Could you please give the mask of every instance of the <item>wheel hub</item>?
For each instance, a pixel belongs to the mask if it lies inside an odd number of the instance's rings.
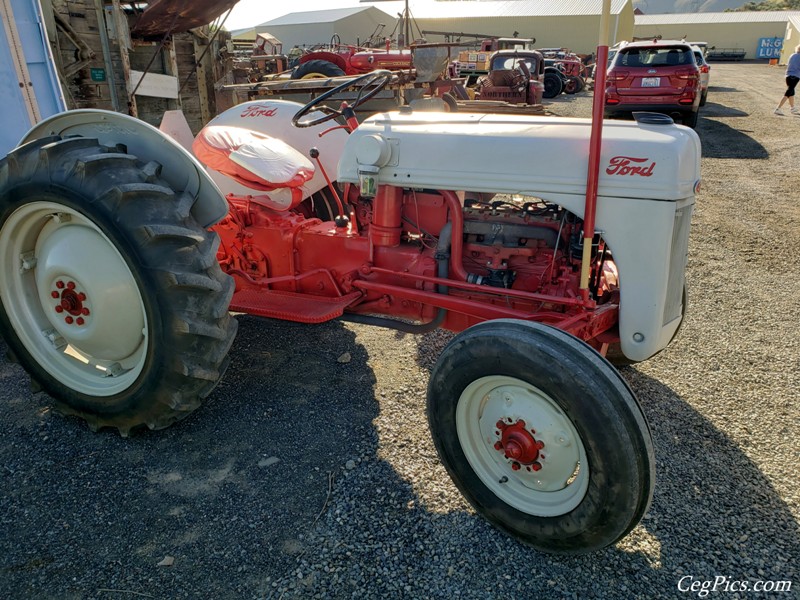
[[[60,279],[55,282],[55,289],[51,291],[51,297],[57,301],[54,307],[55,312],[60,315],[64,315],[64,320],[66,324],[71,325],[83,326],[87,321],[86,317],[91,314],[90,309],[84,304],[88,301],[86,293],[80,290],[75,282],[70,280],[66,282]]]
[[[544,447],[544,442],[533,437],[536,431],[532,428],[528,429],[525,421],[521,419],[512,424],[508,424],[511,419],[507,418],[506,420],[498,420],[496,425],[501,438],[494,444],[494,448],[504,454],[505,458],[512,461],[512,469],[517,470],[524,466],[533,471],[539,471],[542,467],[540,460],[545,457],[539,453]]]

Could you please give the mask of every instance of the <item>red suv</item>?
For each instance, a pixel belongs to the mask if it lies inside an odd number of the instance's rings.
[[[658,112],[680,117],[683,124],[694,129],[696,125],[701,97],[700,72],[695,60],[692,48],[687,43],[666,41],[632,42],[619,49],[607,73],[605,117],[636,111]]]

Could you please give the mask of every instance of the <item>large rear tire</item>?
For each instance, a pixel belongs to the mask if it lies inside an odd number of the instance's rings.
[[[313,59],[297,66],[290,75],[291,79],[302,79],[323,78],[344,76],[345,72],[336,65],[326,60],[318,59]]]
[[[191,213],[195,198],[187,193],[173,191],[160,176],[161,165],[140,161],[120,147],[103,147],[95,139],[52,137],[20,146],[0,162],[0,328],[13,354],[40,387],[52,396],[59,411],[84,418],[91,428],[116,427],[124,435],[140,425],[159,430],[187,416],[202,403],[223,376],[237,324],[227,312],[234,285],[215,260],[219,237],[198,225]]]
[[[530,545],[551,553],[578,554],[604,548],[626,535],[643,517],[652,499],[655,472],[653,446],[649,428],[635,396],[616,370],[588,345],[562,331],[536,323],[512,320],[497,320],[478,324],[455,337],[443,352],[433,372],[428,389],[428,416],[438,455],[459,489],[482,516],[505,532]]]

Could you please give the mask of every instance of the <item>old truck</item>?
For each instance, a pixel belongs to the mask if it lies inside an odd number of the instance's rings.
[[[112,427],[127,435],[140,426],[159,430],[185,418],[212,396],[228,365],[237,323],[230,311],[313,324],[336,319],[419,334],[442,326],[456,333],[432,371],[427,396],[429,424],[439,456],[456,485],[479,513],[502,531],[549,553],[584,553],[612,544],[631,531],[645,514],[653,496],[655,465],[652,437],[638,399],[609,360],[646,361],[669,344],[683,322],[689,225],[699,180],[700,144],[694,131],[660,119],[606,123],[594,180],[586,156],[594,124],[586,119],[401,111],[376,114],[359,124],[351,109],[381,91],[391,74],[377,71],[346,83],[303,105],[281,100],[255,101],[231,108],[211,121],[198,135],[192,149],[205,164],[155,128],[124,114],[87,109],[58,113],[35,124],[0,162],[0,328],[12,359],[19,362],[60,411],[84,419],[92,429]],[[324,104],[353,85],[360,90],[353,101],[336,109]],[[587,194],[587,173],[598,189]]]
[[[478,80],[476,99],[485,100],[500,100],[513,104],[526,104],[533,105],[541,103],[545,89],[545,61],[540,52],[529,50],[500,50],[491,54],[489,72]]]
[[[495,52],[501,50],[534,50],[535,38],[497,37],[489,37],[482,40],[478,49],[474,50],[466,50],[459,52],[457,61],[459,76],[465,78],[467,86],[472,86],[476,84],[480,77],[487,75],[490,69],[491,56]]]

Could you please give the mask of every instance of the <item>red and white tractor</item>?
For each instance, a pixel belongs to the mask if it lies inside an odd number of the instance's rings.
[[[500,529],[537,548],[560,553],[588,552],[616,542],[637,524],[651,503],[654,481],[654,447],[645,417],[631,389],[609,360],[644,361],[664,348],[677,333],[685,309],[684,278],[690,222],[699,175],[700,144],[694,131],[666,122],[610,122],[605,125],[594,224],[584,233],[590,120],[402,111],[377,114],[358,124],[350,106],[337,111],[323,105],[353,83],[349,82],[304,106],[286,101],[258,101],[236,106],[212,121],[196,138],[195,152],[216,171],[227,197],[193,156],[150,125],[124,115],[94,110],[69,111],[38,124],[0,164],[0,326],[12,354],[61,411],[84,418],[91,428],[115,427],[124,435],[137,426],[161,429],[187,416],[208,397],[224,373],[237,324],[229,311],[309,323],[339,319],[421,333],[441,326],[458,333],[442,353],[430,377],[426,411],[438,453],[453,480],[477,511]],[[365,86],[353,104],[360,104],[389,80],[385,72],[365,75],[354,84]]]

